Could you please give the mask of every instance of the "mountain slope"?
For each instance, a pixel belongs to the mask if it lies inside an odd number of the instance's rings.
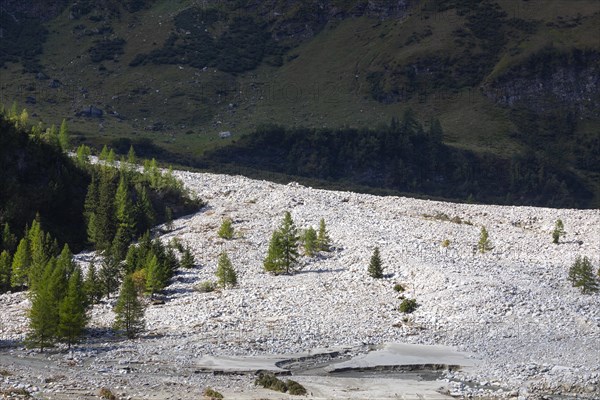
[[[571,172],[599,201],[600,91],[598,86],[600,6],[594,0],[578,0],[567,3],[553,0],[496,0],[384,1],[236,2],[207,2],[201,7],[191,1],[152,1],[130,2],[107,0],[103,3],[85,2],[65,5],[61,14],[47,24],[49,32],[39,61],[43,75],[21,72],[21,65],[7,63],[3,83],[4,100],[30,101],[30,106],[44,121],[53,121],[56,115],[71,117],[70,125],[81,134],[81,139],[95,144],[108,143],[120,138],[147,139],[172,153],[194,158],[266,123],[310,127],[373,127],[399,116],[410,106],[424,122],[434,117],[443,123],[445,144],[483,154],[490,153],[506,159],[532,152]],[[218,132],[233,131],[233,139],[219,140]],[[102,111],[101,119],[88,112],[90,104]]]

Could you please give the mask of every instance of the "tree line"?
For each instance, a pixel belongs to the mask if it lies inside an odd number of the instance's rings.
[[[561,207],[590,207],[593,195],[576,176],[567,170],[554,165],[551,160],[532,152],[506,159],[490,154],[481,155],[446,145],[442,141],[444,134],[441,124],[435,119],[425,126],[417,120],[413,112],[409,110],[399,119],[394,118],[389,125],[382,125],[372,129],[341,128],[337,129],[288,128],[272,125],[259,127],[254,133],[242,137],[234,143],[208,153],[204,160],[225,165],[230,164],[291,175],[328,181],[390,189],[400,192],[413,193],[450,199],[472,199],[479,202],[518,205],[522,204]]]

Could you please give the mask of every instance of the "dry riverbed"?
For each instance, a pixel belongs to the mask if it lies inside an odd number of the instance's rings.
[[[176,237],[193,249],[198,265],[195,269],[179,272],[164,294],[165,304],[149,306],[146,315],[147,330],[141,338],[129,342],[111,334],[113,298],[96,306],[92,312],[91,337],[71,352],[55,350],[44,354],[23,349],[19,343],[26,333],[28,299],[21,293],[0,295],[0,389],[21,388],[40,398],[67,399],[97,398],[99,388],[107,387],[124,399],[198,399],[206,386],[213,387],[231,399],[285,398],[289,396],[254,387],[253,371],[276,359],[273,369],[290,367],[294,376],[317,399],[352,399],[419,398],[434,400],[473,395],[482,398],[539,398],[543,395],[574,395],[590,399],[600,398],[600,294],[583,295],[566,281],[568,269],[577,255],[589,256],[597,269],[600,262],[600,211],[562,210],[540,208],[469,205],[318,190],[294,184],[285,185],[221,175],[176,172],[187,186],[210,204],[199,213],[175,221],[173,230],[163,235],[165,242]],[[277,227],[287,209],[299,228],[317,227],[320,217],[326,220],[334,246],[333,251],[311,259],[302,257],[302,269],[294,276],[274,276],[263,273],[262,264],[272,230]],[[198,293],[193,288],[201,281],[213,279],[219,252],[226,250],[238,272],[239,287],[211,293]],[[383,280],[372,280],[366,272],[373,247],[380,247],[386,274]],[[396,282],[406,286],[405,297],[416,298],[419,306],[412,315],[399,313],[400,295],[392,289]],[[226,242],[215,234],[223,217],[233,218],[236,238]],[[482,224],[489,231],[493,249],[484,255],[474,251]],[[427,358],[431,348],[402,347],[391,343],[442,346],[456,358],[449,360],[440,354]],[[551,244],[551,232],[555,221],[561,218],[568,233],[560,245]],[[331,372],[334,364],[343,369],[356,362],[364,368],[385,366],[378,371]],[[396,365],[420,365],[424,371],[386,370]],[[305,363],[279,363],[287,358],[297,359],[302,353]],[[84,264],[94,255],[84,254],[77,257]],[[434,367],[453,367],[442,372],[429,371]],[[396,349],[381,359],[381,351]]]

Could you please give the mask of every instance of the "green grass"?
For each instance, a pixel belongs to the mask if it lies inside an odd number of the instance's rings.
[[[47,81],[36,81],[32,74],[20,74],[21,66],[10,65],[3,72],[3,97],[9,105],[14,97],[23,105],[26,94],[19,94],[19,86],[33,84],[42,89],[37,104],[26,107],[46,124],[59,124],[63,117],[67,117],[71,130],[86,142],[98,146],[122,137],[134,139],[148,138],[171,152],[195,157],[231,141],[217,138],[220,131],[231,130],[236,137],[266,123],[308,127],[377,126],[399,116],[410,106],[425,122],[432,117],[440,118],[445,131],[447,143],[460,148],[509,156],[521,150],[521,144],[509,135],[514,129],[506,110],[495,105],[475,88],[465,88],[457,94],[446,91],[430,92],[426,98],[412,98],[389,104],[378,103],[371,96],[367,76],[369,72],[393,69],[432,55],[462,56],[452,32],[465,22],[465,18],[456,16],[452,10],[440,15],[416,7],[407,19],[381,21],[364,17],[332,21],[317,35],[284,55],[285,64],[279,68],[263,65],[253,71],[234,76],[210,68],[206,71],[175,65],[128,67],[129,62],[138,54],[162,47],[173,26],[173,16],[195,2],[191,0],[159,0],[149,9],[134,13],[122,12],[120,20],[109,21],[116,37],[126,38],[125,52],[117,61],[102,61],[105,71],[98,71],[99,65],[90,61],[88,50],[100,36],[77,36],[73,32],[76,25],[83,24],[90,29],[102,25],[85,18],[70,21],[67,11],[49,24],[49,35],[41,61],[50,77],[61,80],[70,89],[47,89]],[[513,54],[506,50],[484,81],[491,81],[534,52],[551,43],[558,47],[575,45],[600,49],[597,37],[600,14],[595,0],[575,0],[567,2],[556,0],[497,0],[510,17],[541,21],[536,33],[515,35],[505,47],[519,49]],[[102,121],[74,116],[77,111],[90,104],[98,106],[106,112],[115,111],[124,117],[122,121],[108,114]],[[583,16],[579,25],[571,28],[547,26],[546,22],[574,19],[579,14]],[[384,88],[403,87],[403,79],[386,74],[383,79]],[[413,34],[420,34],[430,28],[432,33],[411,44],[405,44]],[[148,131],[147,127],[161,122],[167,127],[161,132]],[[285,15],[292,16],[301,7],[295,5],[285,9]],[[341,7],[352,7],[354,1],[338,1]],[[82,86],[89,91],[85,98],[79,90]]]

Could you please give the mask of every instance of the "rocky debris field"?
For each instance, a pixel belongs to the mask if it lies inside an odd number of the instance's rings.
[[[8,346],[0,351],[0,367],[5,369],[3,388],[16,382],[60,398],[61,388],[77,392],[80,399],[94,394],[96,389],[105,385],[135,398],[136,393],[155,393],[158,398],[169,398],[173,384],[189,398],[197,397],[205,385],[239,394],[252,388],[252,378],[241,376],[215,376],[194,370],[195,362],[202,356],[254,356],[303,352],[317,348],[352,347],[398,342],[403,343],[448,345],[471,355],[475,367],[446,373],[445,382],[454,396],[481,395],[504,397],[535,398],[541,394],[570,394],[592,399],[600,398],[600,294],[583,295],[567,281],[568,270],[578,255],[590,257],[596,271],[600,263],[600,211],[471,205],[320,190],[294,184],[282,185],[235,176],[184,172],[175,172],[188,188],[209,203],[200,213],[176,220],[172,229],[161,237],[166,242],[175,237],[192,248],[198,265],[193,269],[180,271],[164,293],[165,304],[149,306],[146,313],[147,330],[141,338],[128,342],[111,335],[113,298],[93,308],[91,338],[71,352],[38,353],[19,347],[26,332],[27,297],[21,293],[0,295],[2,344]],[[272,231],[279,225],[285,211],[290,211],[298,228],[317,227],[320,219],[324,217],[333,243],[332,251],[312,258],[301,257],[301,267],[297,274],[276,276],[265,273],[262,266]],[[214,280],[218,254],[225,249],[238,273],[238,287],[203,294],[193,289],[201,281]],[[380,247],[385,277],[376,281],[366,274],[373,247]],[[236,238],[229,240],[220,239],[216,232],[224,217],[232,218]],[[483,255],[475,251],[482,225],[487,228],[493,249]],[[400,295],[416,299],[419,306],[412,315],[399,312]],[[552,243],[551,233],[557,218],[563,221],[567,233],[559,245]],[[54,371],[70,383],[44,382]],[[404,294],[393,290],[396,282],[406,287]],[[85,261],[92,256],[86,253],[78,257]]]

